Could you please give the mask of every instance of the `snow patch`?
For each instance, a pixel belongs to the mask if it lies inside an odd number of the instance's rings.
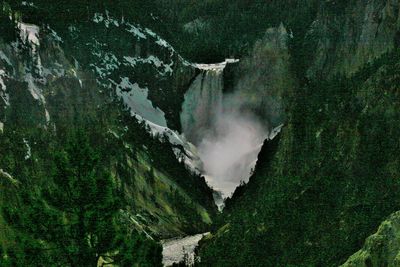
[[[34,79],[31,73],[27,73],[25,76],[25,80],[28,84],[28,89],[31,94],[33,98],[39,101],[43,104],[45,104],[45,99],[42,93],[41,89],[38,88],[35,84]]]
[[[18,22],[18,25],[17,25],[20,30],[20,35],[23,42],[25,42],[27,41],[37,46],[41,45],[40,44],[39,39],[39,32],[40,30],[38,26],[33,24],[29,24],[21,22]]]
[[[101,78],[105,78],[110,75],[111,75],[113,71],[118,69],[121,64],[115,55],[109,52],[104,53],[103,51],[98,50],[91,53],[100,59],[99,64],[90,64],[91,67],[94,68],[96,74]]]
[[[150,121],[144,119],[136,114],[132,114],[140,121],[144,121],[145,123],[150,129],[152,135],[161,137],[165,135],[168,139],[171,144],[181,148],[176,147],[174,150],[175,155],[181,163],[183,161],[188,168],[194,172],[200,174],[200,170],[202,169],[202,162],[197,151],[196,147],[185,139],[185,137],[170,129],[170,128],[158,125]]]
[[[9,100],[9,94],[6,93],[6,89],[7,89],[3,79],[4,77],[8,77],[4,70],[2,70],[0,69],[0,88],[2,92],[0,92],[0,96],[3,100],[6,106],[8,106],[10,105]]]
[[[271,130],[268,137],[268,140],[273,140],[281,131],[284,125],[285,124],[282,124],[278,126]]]
[[[146,58],[135,57],[125,56],[124,57],[125,62],[124,65],[134,67],[139,63],[144,64],[150,64],[154,65],[159,73],[159,74],[164,75],[169,73],[170,75],[173,71],[172,67],[173,65],[173,61],[169,64],[167,64],[162,61],[157,57],[156,57],[152,55]]]
[[[20,22],[18,22],[17,27],[19,28],[20,32],[20,36],[24,44],[28,43],[31,44],[31,51],[33,59],[36,60],[36,65],[35,67],[39,70],[39,74],[41,74],[42,65],[41,64],[41,59],[37,52],[40,45],[39,36],[40,29],[37,25]],[[16,43],[16,47],[15,48],[17,52],[18,50],[18,43]]]
[[[95,13],[94,15],[93,22],[98,23],[103,22],[104,20],[103,14],[99,13]]]
[[[8,181],[15,185],[18,185],[20,182],[12,177],[10,174],[2,169],[0,169],[0,177],[7,179]]]
[[[106,16],[100,13],[95,13],[94,15],[93,22],[98,23],[99,23],[103,22],[107,29],[108,28],[112,25],[116,27],[119,27],[119,22],[111,17],[109,15],[108,11],[106,11]]]
[[[146,39],[146,35],[143,33],[141,29],[129,23],[124,24],[127,26],[127,30],[128,32],[133,34],[140,39]]]
[[[12,64],[8,57],[7,57],[3,51],[0,51],[0,59],[7,63],[9,66],[12,66]]]
[[[151,30],[147,28],[145,28],[146,33],[153,37],[157,37],[157,34]]]
[[[31,148],[28,141],[24,138],[23,141],[26,148],[26,152],[25,157],[24,159],[26,160],[30,159],[32,154],[31,153]]]
[[[161,45],[159,46],[167,47],[167,48],[171,46],[167,43],[168,42],[163,39],[159,38],[156,42],[156,44]]]
[[[24,6],[34,7],[35,6],[33,2],[24,1],[23,0],[21,4]]]
[[[63,43],[63,41],[61,37],[57,34],[57,32],[52,29],[49,26],[47,27],[50,32],[50,37],[55,41],[61,43]]]
[[[47,109],[45,109],[45,113],[46,123],[49,123],[50,121],[50,115]]]
[[[164,112],[157,108],[153,107],[152,102],[148,98],[148,88],[140,88],[137,83],[132,84],[128,77],[123,77],[120,82],[117,86],[117,95],[122,98],[124,102],[130,109],[133,114],[138,115],[145,120],[150,121],[156,124],[161,126],[166,127],[167,125]]]

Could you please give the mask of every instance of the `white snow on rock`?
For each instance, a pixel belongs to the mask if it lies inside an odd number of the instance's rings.
[[[12,66],[12,64],[8,57],[5,55],[3,51],[0,51],[0,60],[4,61],[5,62],[10,66]]]
[[[50,115],[47,109],[45,109],[45,114],[46,122],[49,123],[50,121]]]
[[[17,25],[20,30],[21,39],[22,39],[24,43],[26,40],[35,45],[38,46],[40,45],[39,38],[39,28],[37,25],[20,22],[18,22],[18,25]]]
[[[196,147],[194,145],[187,141],[185,137],[181,135],[167,127],[161,126],[149,121],[142,118],[136,114],[132,114],[140,121],[144,121],[149,128],[153,136],[167,136],[169,141],[173,145],[180,146],[180,148],[176,147],[174,150],[174,152],[179,161],[182,162],[183,161],[188,168],[194,172],[199,174],[201,173],[202,165],[203,164]]]
[[[132,67],[135,67],[138,63],[145,64],[150,64],[154,65],[159,73],[159,74],[164,75],[169,73],[170,75],[173,71],[172,68],[173,64],[172,60],[171,63],[167,64],[162,61],[157,57],[150,55],[149,57],[145,58],[136,57],[124,56],[124,61],[125,59],[124,65],[128,65]]]
[[[63,41],[61,37],[57,34],[57,32],[52,29],[48,26],[47,27],[50,32],[50,37],[55,41],[61,43],[63,43]]]
[[[93,20],[96,24],[97,23],[103,22],[104,19],[103,14],[99,13],[95,13],[94,16]]]
[[[36,66],[39,71],[40,74],[41,72],[42,67],[41,63],[41,59],[38,53],[38,48],[40,45],[39,37],[40,29],[37,25],[20,22],[18,22],[17,26],[20,31],[20,36],[24,44],[28,43],[32,46],[30,46],[33,59],[36,60]],[[18,51],[17,44],[15,48],[17,52]]]
[[[6,90],[6,86],[3,80],[3,77],[7,77],[7,75],[4,70],[1,70],[0,68],[0,85],[2,90],[4,91]]]
[[[268,137],[268,140],[271,140],[275,138],[281,131],[284,125],[285,124],[282,124],[278,126],[271,130]]]
[[[137,37],[139,38],[137,39],[146,39],[146,35],[142,32],[144,31],[138,27],[135,26],[129,23],[124,24],[127,26],[127,31],[133,34]]]
[[[33,98],[39,101],[43,104],[45,104],[45,99],[42,93],[41,89],[38,88],[35,84],[35,83],[34,79],[31,73],[27,73],[25,76],[25,80],[28,84],[28,89],[31,94]]]
[[[108,28],[112,25],[116,27],[119,27],[120,24],[119,24],[118,20],[115,19],[109,16],[109,12],[107,10],[105,16],[101,13],[95,13],[94,15],[93,22],[98,23],[99,23],[103,22],[107,29]]]
[[[98,57],[100,61],[98,64],[91,64],[89,65],[95,69],[96,74],[100,76],[100,78],[105,78],[110,75],[111,75],[113,71],[119,69],[119,65],[121,64],[115,55],[109,52],[104,53],[103,51],[94,51],[96,52],[92,52],[92,54]]]
[[[122,77],[120,83],[111,82],[116,86],[117,95],[120,97],[130,110],[131,114],[139,120],[144,122],[149,128],[153,136],[167,136],[170,143],[177,146],[174,150],[175,154],[179,160],[184,162],[192,171],[199,173],[201,168],[201,161],[196,148],[181,135],[167,127],[167,124],[164,112],[158,108],[153,107],[152,103],[148,98],[148,88],[140,88],[137,83],[131,83],[128,77]]]
[[[28,6],[33,7],[35,6],[33,2],[24,1],[23,0],[21,4],[24,6]]]
[[[2,169],[0,169],[0,178],[4,178],[6,179],[14,185],[18,185],[20,182],[12,177],[10,174]]]
[[[156,42],[156,44],[160,45],[161,46],[167,47],[167,48],[171,46],[167,43],[168,42],[163,39],[159,38]]]
[[[28,141],[24,138],[23,141],[25,145],[26,149],[25,159],[24,157],[25,161],[26,160],[30,159],[32,154],[31,153],[31,148]]]
[[[137,24],[135,25],[131,23],[127,22],[122,18],[120,22],[116,19],[111,17],[108,11],[106,11],[106,16],[101,13],[95,13],[93,20],[93,22],[98,23],[104,23],[107,29],[111,25],[118,27],[122,27],[128,32],[133,34],[138,39],[147,39],[148,37],[152,37],[157,45],[161,46],[168,49],[171,53],[171,58],[175,52],[176,53],[175,49],[165,40],[157,34],[148,28],[144,28]],[[189,65],[190,64],[179,55],[180,60],[185,64]]]
[[[7,77],[7,75],[4,70],[1,70],[0,68],[0,87],[1,91],[0,92],[0,96],[3,100],[6,106],[8,106],[10,105],[9,100],[9,96],[6,92],[6,88],[7,89],[3,79],[5,77]]]
[[[157,108],[153,107],[152,102],[148,98],[148,88],[140,88],[137,83],[131,83],[128,77],[123,77],[120,82],[117,86],[117,95],[121,97],[126,105],[130,108],[131,112],[138,115],[144,119],[152,122],[165,128],[167,125],[164,112]]]
[[[153,136],[167,136],[171,144],[175,145],[174,150],[177,157],[180,161],[184,161],[187,166],[195,172],[199,172],[200,166],[202,164],[195,147],[191,144],[182,136],[168,128],[164,113],[161,109],[154,107],[152,103],[148,98],[148,88],[142,88],[136,83],[130,81],[128,77],[121,77],[118,82],[110,77],[120,66],[135,68],[142,64],[149,64],[157,71],[159,75],[172,75],[174,63],[173,59],[177,57],[184,65],[193,66],[179,55],[170,44],[150,29],[142,27],[140,25],[127,22],[123,18],[119,20],[111,17],[107,10],[104,14],[100,13],[96,13],[93,18],[93,22],[98,24],[103,23],[106,28],[113,27],[119,27],[131,34],[138,39],[148,39],[158,45],[162,49],[168,51],[170,60],[167,64],[154,55],[150,55],[146,57],[140,57],[127,55],[120,58],[106,51],[107,46],[94,39],[92,43],[87,43],[87,45],[92,46],[92,54],[100,60],[91,64],[90,65],[98,77],[97,83],[107,88],[116,88],[116,93],[123,101],[130,110],[132,115],[140,121],[143,121],[149,128]]]

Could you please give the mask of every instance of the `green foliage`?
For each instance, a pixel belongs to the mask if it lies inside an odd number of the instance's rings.
[[[16,24],[13,20],[14,15],[11,10],[9,6],[9,5],[4,2],[0,4],[0,26],[1,38],[6,42],[10,42],[16,40],[17,36],[17,33]]]
[[[183,162],[177,162],[176,157],[173,150],[174,146],[168,141],[168,137],[156,135],[152,138],[149,138],[149,131],[143,122],[139,122],[128,113],[126,113],[123,119],[129,126],[128,132],[126,134],[127,140],[133,144],[133,147],[144,147],[152,160],[153,167],[165,172],[169,174],[177,184],[187,192],[191,192],[190,198],[195,202],[206,203],[206,206],[215,207],[212,196],[212,190],[207,185],[204,178],[195,173],[189,171]],[[216,210],[210,211],[213,215]],[[180,202],[180,206],[184,204],[184,202]],[[149,181],[152,181],[153,178],[150,177]]]
[[[164,8],[159,11],[166,24],[170,23],[172,31],[171,36],[171,43],[181,52],[183,56],[194,62],[212,62],[222,61],[226,58],[230,57],[234,57],[238,58],[246,54],[252,47],[256,40],[261,38],[269,27],[278,26],[282,22],[296,37],[309,26],[321,1],[237,1],[219,0],[197,1],[171,0],[164,0],[159,3]],[[186,24],[196,22],[200,25],[191,30],[185,30]],[[168,18],[174,18],[172,21]]]
[[[367,236],[371,235],[388,215],[400,209],[400,181],[399,148],[400,121],[398,87],[400,51],[394,50],[366,66],[350,78],[338,76],[327,79],[303,80],[302,87],[286,96],[288,121],[276,149],[272,149],[270,144],[265,145],[260,155],[259,163],[248,184],[239,188],[232,199],[228,203],[225,211],[217,221],[217,230],[213,238],[204,242],[200,254],[203,266],[337,266],[342,263],[353,253],[359,249]],[[301,78],[303,72],[297,72]],[[224,227],[228,222],[230,227]]]
[[[9,204],[3,210],[4,218],[12,228],[16,229],[18,245],[15,251],[11,250],[7,252],[7,262],[15,263],[19,266],[44,266],[55,265],[78,266],[96,266],[100,258],[110,259],[115,263],[121,262],[123,266],[132,265],[138,262],[145,262],[148,256],[151,263],[157,265],[161,256],[158,246],[136,234],[129,234],[123,231],[124,226],[118,219],[119,210],[121,201],[117,194],[114,182],[110,175],[100,163],[100,154],[90,145],[86,132],[79,130],[68,135],[65,146],[53,155],[54,165],[49,171],[53,184],[38,191],[33,190],[28,186],[24,185],[19,192],[19,200],[17,205]],[[148,253],[150,248],[154,253]],[[139,249],[135,253],[132,249]],[[138,258],[131,258],[134,254]]]

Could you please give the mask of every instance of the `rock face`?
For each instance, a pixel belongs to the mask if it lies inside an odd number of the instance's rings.
[[[183,95],[192,79],[196,74],[196,69],[188,62],[182,58],[168,42],[150,29],[114,16],[106,11],[102,13],[95,13],[92,20],[87,23],[77,23],[72,30],[65,34],[65,41],[72,50],[74,58],[78,58],[84,68],[88,68],[95,72],[97,83],[107,89],[117,87],[117,94],[127,100],[131,91],[143,92],[146,96],[157,111],[151,111],[151,107],[147,107],[147,116],[152,118],[154,123],[161,124],[175,130],[180,130],[179,112],[183,99]],[[146,110],[138,110],[142,104],[133,106],[139,108],[135,112],[142,115]],[[97,32],[94,37],[91,33],[94,28]],[[115,38],[119,38],[119,42],[115,42]],[[79,45],[74,44],[79,40]]]
[[[289,35],[283,25],[278,28],[272,28],[267,30],[263,39],[256,43],[250,55],[241,61],[230,60],[217,64],[196,64],[201,71],[185,94],[181,115],[182,130],[187,139],[198,147],[199,154],[203,161],[202,171],[213,188],[222,191],[225,196],[229,196],[242,181],[247,182],[255,163],[263,142],[268,136],[270,131],[283,123],[282,93],[286,90],[293,90],[294,81],[289,72],[289,57],[287,43]]]
[[[356,1],[323,1],[317,16],[308,33],[310,44],[315,50],[315,54],[312,65],[308,72],[309,76],[316,76],[332,75],[338,73],[342,73],[350,76],[366,63],[371,63],[374,59],[399,46],[400,26],[400,3],[396,0],[378,0],[368,1],[358,0]]]
[[[264,145],[264,155],[260,155],[254,173],[249,179],[249,183],[238,188],[227,204],[219,224],[221,230],[225,224],[231,225],[223,235],[215,236],[201,247],[200,254],[204,265],[233,266],[245,266],[250,262],[257,266],[337,266],[345,261],[387,216],[400,209],[398,178],[400,174],[398,157],[399,109],[398,89],[400,53],[397,45],[399,6],[398,1],[320,1],[313,23],[299,30],[292,26],[294,30],[287,39],[288,51],[277,49],[279,57],[267,49],[248,61],[248,68],[252,74],[242,73],[250,79],[241,78],[250,85],[265,76],[269,79],[260,83],[266,84],[275,77],[291,77],[293,86],[270,85],[275,95],[282,98],[285,124],[278,142],[273,145],[274,149]],[[276,69],[272,64],[272,77],[265,75],[262,66],[269,60],[278,63]],[[397,253],[389,254],[387,263],[392,262]],[[232,92],[239,82],[233,81]],[[277,36],[284,30],[275,30]],[[259,91],[266,95],[266,88]],[[270,156],[267,150],[275,151]],[[257,60],[264,55],[264,60]],[[294,21],[301,24],[303,20]]]
[[[95,13],[85,22],[68,25],[57,25],[57,31],[51,24],[37,25],[19,22],[17,36],[12,42],[0,37],[0,141],[1,145],[0,168],[18,183],[25,177],[33,173],[31,162],[37,162],[34,168],[45,168],[47,146],[40,142],[42,132],[48,138],[46,142],[49,146],[69,130],[84,124],[90,136],[95,136],[98,147],[104,150],[104,158],[126,202],[122,215],[133,226],[154,238],[175,236],[204,231],[209,226],[216,211],[211,192],[202,178],[194,174],[178,161],[174,154],[186,153],[181,139],[166,143],[163,136],[175,137],[175,133],[166,126],[179,129],[179,112],[185,88],[197,71],[177,53],[165,40],[149,29],[130,22],[125,18],[114,18],[111,13]],[[0,238],[0,243],[9,242],[11,235]],[[41,182],[32,182],[32,188],[39,188]],[[9,164],[10,158],[19,164]],[[24,169],[26,174],[22,175],[19,169]]]
[[[376,233],[367,238],[362,249],[361,249],[350,257],[341,267],[377,267],[382,266],[393,267],[400,266],[400,212],[397,212],[392,215],[380,225]]]
[[[233,99],[233,105],[240,105],[242,111],[252,111],[261,119],[264,126],[271,130],[284,122],[284,112],[282,95],[286,91],[290,91],[294,90],[295,80],[293,76],[290,72],[289,64],[289,55],[288,44],[290,36],[282,23],[279,27],[267,29],[262,39],[258,40],[255,44],[249,56],[244,57],[232,71],[233,72],[232,91],[235,96]]]

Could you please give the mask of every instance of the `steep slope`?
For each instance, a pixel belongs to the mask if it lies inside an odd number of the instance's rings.
[[[171,43],[187,58],[194,62],[213,63],[222,61],[226,58],[240,58],[245,55],[252,49],[255,42],[264,35],[266,29],[272,27],[278,27],[283,20],[289,31],[294,32],[304,30],[314,18],[319,5],[324,1],[307,0],[295,1],[291,0],[281,1],[277,0],[263,1],[220,0],[198,1],[171,0],[163,0],[158,3],[162,8],[159,12],[163,18],[170,18],[170,24],[173,30],[170,35]]]
[[[61,3],[36,0],[29,5],[19,4],[11,0],[12,7],[18,10],[16,17],[22,17],[24,22],[39,25],[50,25],[57,33],[61,39],[60,45],[66,53],[66,57],[73,63],[78,60],[81,68],[93,70],[97,73],[97,80],[101,86],[114,86],[130,78],[133,85],[135,83],[143,90],[148,90],[148,95],[154,106],[160,108],[164,113],[170,129],[180,130],[179,113],[184,93],[196,73],[195,68],[182,58],[169,43],[152,30],[168,27],[151,14],[158,11],[157,5],[150,0],[144,5],[139,1],[118,1],[114,3],[103,1],[96,3],[77,1],[69,1]],[[86,9],[84,14],[80,13]]]
[[[228,201],[224,213],[218,220],[213,236],[204,241],[199,253],[203,266],[336,266],[342,264],[349,256],[360,248],[365,238],[373,233],[383,219],[400,208],[399,197],[399,170],[398,159],[399,107],[398,94],[399,52],[395,44],[395,37],[399,30],[397,20],[399,14],[395,2],[335,1],[322,1],[315,21],[303,31],[304,35],[295,35],[289,40],[291,73],[298,79],[296,87],[288,88],[282,93],[286,120],[279,140],[265,144],[259,158],[255,171],[248,184],[237,189],[232,199]],[[346,27],[340,27],[353,19],[352,15],[369,20],[371,12],[383,17],[375,35],[369,33],[375,31],[367,24],[361,23]],[[316,25],[322,25],[329,28],[333,25],[338,36],[313,35]],[[341,12],[342,4],[349,12]],[[322,49],[327,42],[330,48],[326,50]],[[366,40],[363,33],[369,36]]]
[[[280,28],[271,28],[266,31],[262,39],[256,43],[251,56],[244,57],[240,60],[228,59],[221,63],[207,64],[196,64],[202,71],[196,78],[186,92],[181,114],[181,121],[183,133],[187,139],[197,146],[199,154],[203,162],[201,169],[210,185],[216,190],[221,192],[224,197],[229,197],[241,182],[247,182],[256,162],[257,156],[264,140],[268,138],[273,130],[280,128],[284,117],[282,97],[284,90],[292,89],[294,85],[294,79],[290,72],[288,47],[287,42],[290,36],[284,26],[280,24]]]
[[[374,59],[391,50],[399,45],[399,28],[400,22],[399,11],[400,5],[398,1],[386,0],[388,1],[326,1],[321,4],[317,17],[311,26],[307,34],[309,39],[316,42],[312,45],[316,51],[312,61],[312,66],[309,70],[309,75],[332,75],[337,73],[348,75],[354,74],[359,68],[368,63],[372,63]]]
[[[23,23],[24,13],[4,5],[2,9],[2,27],[10,33],[0,39],[0,131],[1,207],[5,200],[10,206],[18,197],[18,187],[29,187],[34,191],[42,187],[52,185],[45,172],[52,167],[54,149],[62,149],[66,136],[77,128],[84,128],[90,137],[90,142],[102,153],[102,162],[107,166],[118,185],[119,194],[123,196],[125,208],[121,212],[133,227],[156,239],[201,232],[208,228],[216,211],[211,192],[202,177],[188,169],[183,162],[177,160],[176,153],[184,153],[184,147],[168,140],[173,132],[166,127],[170,117],[172,127],[180,127],[173,123],[173,115],[153,105],[151,101],[158,98],[178,99],[180,85],[191,79],[191,75],[186,76],[182,73],[195,73],[194,69],[179,56],[170,45],[149,29],[128,22],[129,18],[113,19],[110,14],[93,13],[90,20],[78,24],[82,27],[65,24],[62,31],[56,32],[49,23],[38,25]],[[1,220],[1,246],[5,249],[14,246],[12,230]],[[165,110],[174,110],[174,104],[164,101]],[[33,10],[30,14],[36,14],[41,10],[32,5]],[[151,93],[160,91],[153,99]],[[9,17],[18,20],[17,25]],[[157,123],[156,131],[151,127]],[[120,43],[111,40],[120,39]],[[164,57],[162,62],[158,57]]]
[[[399,266],[400,255],[399,254],[400,250],[399,241],[399,212],[393,214],[380,225],[376,233],[367,238],[363,248],[354,254],[341,266],[346,267],[388,266],[389,267]]]

